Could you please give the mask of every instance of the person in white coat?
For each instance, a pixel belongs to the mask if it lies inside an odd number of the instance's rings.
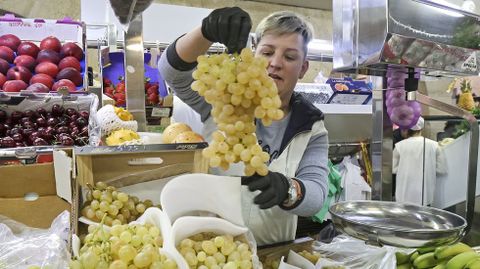
[[[408,130],[408,138],[397,143],[393,152],[393,159],[392,170],[396,177],[396,183],[395,200],[398,202],[412,203],[420,205],[431,205],[433,202],[434,190],[436,183],[436,178],[437,174],[446,174],[446,161],[442,149],[437,142],[422,136],[422,131],[424,127],[424,120],[421,116],[416,124]]]

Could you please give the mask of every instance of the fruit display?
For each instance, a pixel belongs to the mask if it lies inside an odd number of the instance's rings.
[[[126,224],[137,219],[140,215],[144,213],[147,208],[154,206],[151,200],[140,201],[137,196],[131,196],[123,192],[119,191],[113,186],[108,186],[103,182],[97,182],[94,186],[90,186],[90,190],[86,191],[86,200],[81,211],[82,216],[93,221],[98,222],[103,221],[104,224],[110,226],[120,224]]]
[[[97,122],[101,129],[102,136],[106,144],[110,146],[115,146],[122,145],[128,143],[140,143],[140,137],[137,132],[137,122],[133,119],[133,115],[127,110],[123,108],[115,107],[111,105],[107,105],[99,109],[97,113]]]
[[[196,143],[205,142],[202,136],[192,131],[191,127],[184,123],[176,122],[178,123],[173,123],[166,127],[162,134],[162,139],[163,143]]]
[[[280,108],[281,102],[275,83],[268,75],[266,69],[267,62],[266,58],[260,57],[256,58],[250,49],[246,48],[241,51],[240,55],[234,55],[220,54],[207,56],[203,55],[198,57],[198,68],[192,75],[195,80],[191,88],[205,98],[206,102],[212,105],[211,114],[219,129],[212,136],[213,140],[209,146],[203,150],[203,155],[208,159],[211,167],[220,167],[227,171],[231,163],[243,162],[245,166],[244,172],[247,176],[255,174],[265,175],[269,172],[266,163],[270,158],[268,153],[264,152],[258,143],[255,134],[256,128],[254,119],[260,119],[264,125],[268,126],[275,120],[283,118],[283,112]]]
[[[77,44],[73,42],[66,42],[62,43],[56,36],[49,36],[36,43],[29,41],[22,41],[14,35],[10,34],[0,35],[0,90],[7,92],[18,92],[22,90],[30,90],[34,92],[43,92],[56,91],[61,87],[65,87],[68,91],[73,92],[79,87],[83,86],[83,73],[82,64],[84,60],[84,53],[82,48]],[[12,81],[22,81],[22,83]]]
[[[185,259],[191,269],[246,269],[253,268],[252,259],[252,253],[249,245],[241,240],[239,237],[234,237],[230,235],[217,235],[213,233],[200,233],[182,240],[177,247],[178,250]]]
[[[161,232],[159,228],[150,224],[134,224],[130,225],[115,225],[107,230],[101,225],[90,225],[88,228],[88,233],[85,237],[78,257],[70,262],[70,269],[123,269],[130,268],[173,269],[177,268],[175,261],[160,253],[159,250],[163,243]]]
[[[476,252],[469,246],[460,242],[455,244],[446,246],[442,246],[435,248],[421,248],[410,254],[399,252],[396,253],[397,269],[409,269],[413,268],[418,269],[432,268],[437,269],[469,269],[480,268],[480,254]]]
[[[70,146],[76,145],[79,146],[87,145],[89,141],[89,134],[88,125],[90,113],[85,110],[78,111],[74,108],[70,107],[65,107],[59,104],[55,104],[48,110],[42,108],[38,108],[34,110],[18,111],[14,111],[9,114],[4,110],[0,110],[0,147],[5,148],[31,146],[57,145]]]
[[[468,111],[472,111],[475,107],[475,104],[472,92],[471,82],[464,78],[460,84],[460,93],[458,99],[458,106]]]
[[[104,93],[115,101],[115,106],[121,107],[126,105],[126,94],[125,81],[123,77],[119,77],[119,82],[115,85],[111,80],[107,78],[103,78]],[[145,104],[149,106],[162,105],[162,99],[159,95],[159,82],[150,82],[150,79],[146,78],[144,83],[145,97]]]

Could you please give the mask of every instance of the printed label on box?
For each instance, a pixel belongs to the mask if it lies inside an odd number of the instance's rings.
[[[152,110],[151,116],[154,117],[169,117],[171,114],[171,108],[167,107],[158,108],[154,107]]]

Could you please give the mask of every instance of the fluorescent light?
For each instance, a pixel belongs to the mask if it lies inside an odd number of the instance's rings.
[[[333,51],[333,46],[332,41],[319,39],[313,39],[308,45],[309,54],[314,53],[316,52],[325,54],[326,53],[330,53],[330,55]]]

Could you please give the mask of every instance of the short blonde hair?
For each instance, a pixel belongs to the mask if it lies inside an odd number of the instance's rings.
[[[313,28],[311,24],[302,17],[294,12],[288,11],[278,11],[280,12],[275,12],[266,17],[261,21],[257,27],[255,32],[256,38],[256,44],[258,44],[264,35],[268,34],[279,35],[297,33],[301,35],[303,39],[303,48],[306,56],[308,49],[308,43],[312,40],[313,36]]]

